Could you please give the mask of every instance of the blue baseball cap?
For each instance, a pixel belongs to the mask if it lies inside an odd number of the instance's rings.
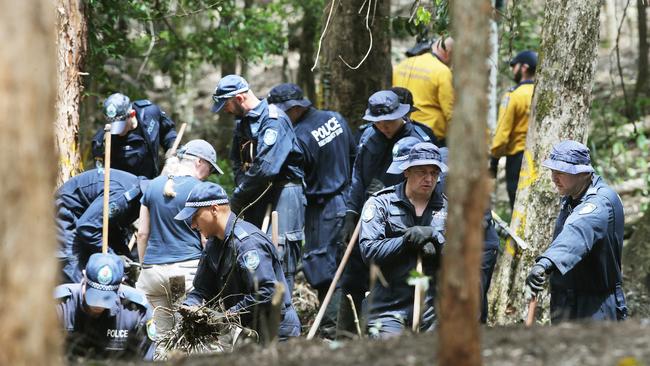
[[[411,150],[413,146],[421,142],[422,141],[412,136],[408,136],[401,139],[394,144],[392,151],[393,160],[387,170],[387,173],[392,174],[400,174],[404,171],[399,168],[401,164],[405,162],[408,158]]]
[[[267,98],[267,102],[275,105],[285,112],[291,108],[296,106],[305,107],[311,106],[312,104],[308,99],[304,97],[304,92],[298,85],[291,83],[283,83],[272,88],[269,92]]]
[[[121,134],[125,129],[128,117],[128,113],[131,108],[131,103],[128,97],[120,93],[115,93],[106,98],[103,104],[103,111],[106,119],[111,125],[111,134]]]
[[[442,161],[442,157],[438,148],[433,144],[429,142],[420,142],[412,147],[408,155],[408,159],[399,166],[402,171],[414,166],[433,165],[438,167],[442,173],[446,173],[448,169],[446,164]]]
[[[229,99],[234,97],[239,94],[246,92],[250,89],[248,83],[245,79],[238,75],[231,74],[221,78],[216,87],[212,96],[214,103],[211,112],[218,113]]]
[[[86,285],[85,296],[85,303],[90,306],[111,309],[117,304],[118,296],[118,291],[124,275],[124,265],[122,260],[119,256],[112,254],[95,253],[91,255],[86,266],[85,273],[85,281]]]
[[[550,154],[549,158],[542,163],[542,166],[554,170],[570,174],[590,173],[595,171],[591,165],[590,154],[589,149],[581,143],[573,140],[566,140],[554,145]]]
[[[372,122],[395,120],[403,117],[410,112],[410,105],[400,103],[398,96],[393,91],[387,90],[383,90],[375,93],[368,99],[368,106],[362,119]]]
[[[518,63],[522,64],[526,64],[533,70],[535,70],[537,65],[538,60],[538,56],[536,52],[528,50],[518,53],[510,62],[510,66],[514,66]]]
[[[177,157],[181,158],[185,155],[195,156],[208,162],[212,166],[214,170],[220,174],[224,174],[223,172],[217,164],[217,156],[216,152],[214,148],[211,144],[204,140],[200,139],[196,139],[190,141],[179,149],[177,153]]]
[[[184,208],[174,217],[176,220],[183,221],[190,219],[200,207],[207,207],[215,205],[222,205],[230,203],[228,197],[224,189],[220,185],[209,182],[203,182],[198,184],[192,189],[187,198]]]

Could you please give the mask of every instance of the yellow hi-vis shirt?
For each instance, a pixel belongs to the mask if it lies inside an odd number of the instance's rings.
[[[408,58],[397,65],[393,71],[393,86],[407,88],[413,94],[414,106],[419,109],[411,114],[411,118],[424,124],[431,128],[438,139],[444,139],[451,119],[454,100],[454,95],[452,83],[452,74],[450,68],[439,60],[436,56],[429,52],[424,54]]]
[[[530,112],[530,108],[534,87],[534,81],[526,80],[511,88],[502,98],[497,125],[491,148],[491,153],[493,157],[499,157],[513,155],[525,149],[526,139]]]

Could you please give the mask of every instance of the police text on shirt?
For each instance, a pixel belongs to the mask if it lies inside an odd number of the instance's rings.
[[[333,140],[337,136],[343,133],[343,130],[338,120],[334,116],[326,122],[315,130],[312,130],[311,133],[320,146],[321,147],[327,144]]]

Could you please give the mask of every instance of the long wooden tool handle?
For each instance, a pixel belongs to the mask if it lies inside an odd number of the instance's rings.
[[[348,261],[359,234],[361,222],[360,220],[356,226],[352,236],[347,246],[346,250],[333,279],[330,285],[327,293],[322,303],[318,313],[313,323],[307,336],[307,341],[314,337],[322,319],[324,317],[325,311],[332,297],[337,284]]]
[[[276,249],[277,251],[279,248],[279,230],[278,226],[279,224],[278,220],[279,220],[277,211],[273,211],[271,215],[272,238],[272,242]]]
[[[423,301],[423,288],[420,282],[418,281],[415,286],[413,315],[412,328],[415,333],[419,332],[421,316]],[[418,253],[417,259],[416,270],[421,276],[423,272],[422,256]]]
[[[530,327],[534,324],[536,307],[537,307],[538,300],[536,295],[534,295],[530,301],[528,305],[528,310],[526,319],[525,324],[526,327]]]
[[[261,231],[266,234],[268,229],[271,217],[272,209],[272,205],[270,202],[267,206],[261,227]]]
[[[102,244],[102,253],[106,254],[108,249],[108,240],[109,218],[109,207],[110,185],[111,139],[110,124],[107,124],[104,129],[105,131],[104,140],[105,138],[104,173],[103,210]]]
[[[170,150],[170,152],[169,156],[171,156],[175,155],[185,130],[187,123],[182,123],[172,146]]]

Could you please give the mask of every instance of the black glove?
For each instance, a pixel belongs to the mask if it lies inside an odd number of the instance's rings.
[[[531,269],[526,279],[526,284],[535,294],[543,290],[544,285],[546,281],[546,269],[540,263],[536,263]]]
[[[384,188],[385,188],[385,186],[379,179],[375,178],[373,178],[368,186],[366,190],[366,193],[370,196]]]
[[[403,237],[403,239],[406,249],[413,252],[418,252],[422,250],[427,243],[433,243],[435,239],[433,235],[434,233],[434,228],[429,226],[414,226],[408,229],[407,229]]]
[[[422,249],[422,251],[423,257],[428,258],[432,258],[436,256],[437,252],[437,250],[435,246],[432,242],[427,242]]]
[[[356,227],[359,215],[356,213],[351,211],[347,211],[344,220],[343,225],[339,233],[338,240],[337,259],[338,263],[342,257],[353,234]]]
[[[240,214],[242,209],[243,209],[243,204],[239,199],[235,198],[235,197],[234,193],[231,198],[229,203],[231,211],[236,215],[236,216]]]

